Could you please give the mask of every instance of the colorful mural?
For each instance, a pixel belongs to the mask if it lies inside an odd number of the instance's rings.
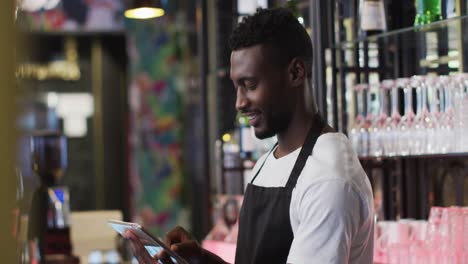
[[[181,191],[183,185],[181,160],[182,134],[181,113],[182,109],[181,90],[183,84],[180,42],[179,36],[174,26],[163,23],[155,23],[154,20],[148,21],[129,21],[126,24],[128,35],[128,49],[130,61],[130,82],[129,96],[131,113],[130,120],[130,169],[132,201],[134,221],[139,222],[156,234],[163,234],[175,225],[183,221],[180,214],[182,209]]]
[[[41,31],[114,31],[123,29],[123,13],[124,9],[123,0],[64,0],[58,1],[57,5],[51,9],[39,8],[32,8],[34,5],[26,3],[33,3],[37,0],[29,0],[23,2],[24,7],[20,8],[18,15],[18,23],[25,29]]]

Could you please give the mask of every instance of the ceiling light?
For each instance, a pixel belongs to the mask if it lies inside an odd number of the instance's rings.
[[[29,12],[35,12],[43,10],[49,10],[54,8],[59,4],[60,0],[18,0],[19,6],[22,10]]]
[[[54,8],[59,4],[60,0],[50,0],[46,2],[43,6],[44,9],[49,10]]]
[[[20,8],[25,11],[30,12],[35,12],[41,10],[41,8],[49,1],[45,0],[21,0],[23,1],[19,1]]]
[[[164,15],[165,13],[163,8],[159,1],[147,0],[133,0],[131,5],[130,8],[125,11],[125,17],[132,19],[147,19],[159,17]]]

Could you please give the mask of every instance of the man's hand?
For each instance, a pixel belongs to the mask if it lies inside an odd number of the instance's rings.
[[[190,263],[218,263],[222,264],[226,263],[219,257],[203,249],[196,240],[194,240],[190,234],[186,230],[181,227],[176,227],[165,236],[165,242],[170,248],[173,251]],[[146,250],[143,244],[137,236],[132,230],[129,229],[124,232],[123,236],[130,241],[131,249],[138,261],[145,264],[158,263],[158,260],[165,264],[172,264],[172,262],[169,255],[164,249],[155,256],[151,257]]]
[[[204,251],[197,241],[193,239],[191,235],[181,226],[176,227],[166,234],[165,239],[165,243],[169,246],[171,250],[175,252],[180,256],[187,260],[192,261],[192,260],[196,262],[201,260],[203,256]],[[160,259],[168,259],[169,255],[164,249],[156,256]]]

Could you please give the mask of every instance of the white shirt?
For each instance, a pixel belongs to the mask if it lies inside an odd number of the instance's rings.
[[[346,136],[340,133],[329,133],[319,136],[312,153],[309,157],[293,191],[289,210],[291,226],[294,236],[288,257],[288,263],[334,263],[338,264],[351,263],[361,264],[372,263],[373,259],[373,197],[370,183],[357,158]],[[258,186],[271,187],[280,187],[285,186],[300,151],[300,148],[278,159],[272,154],[262,156],[254,167],[252,175],[255,175],[263,161],[267,157],[265,164],[253,184]]]

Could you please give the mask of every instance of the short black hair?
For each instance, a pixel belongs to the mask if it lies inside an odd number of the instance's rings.
[[[304,60],[308,67],[308,75],[310,77],[313,54],[313,49],[310,37],[304,27],[300,24],[298,20],[288,8],[273,8],[271,9],[257,9],[256,13],[250,16],[244,17],[243,19],[233,31],[229,40],[229,44],[232,51],[253,46],[259,44],[263,44],[272,49],[270,55],[276,54],[278,61],[281,65],[287,65],[293,58],[298,57]]]

